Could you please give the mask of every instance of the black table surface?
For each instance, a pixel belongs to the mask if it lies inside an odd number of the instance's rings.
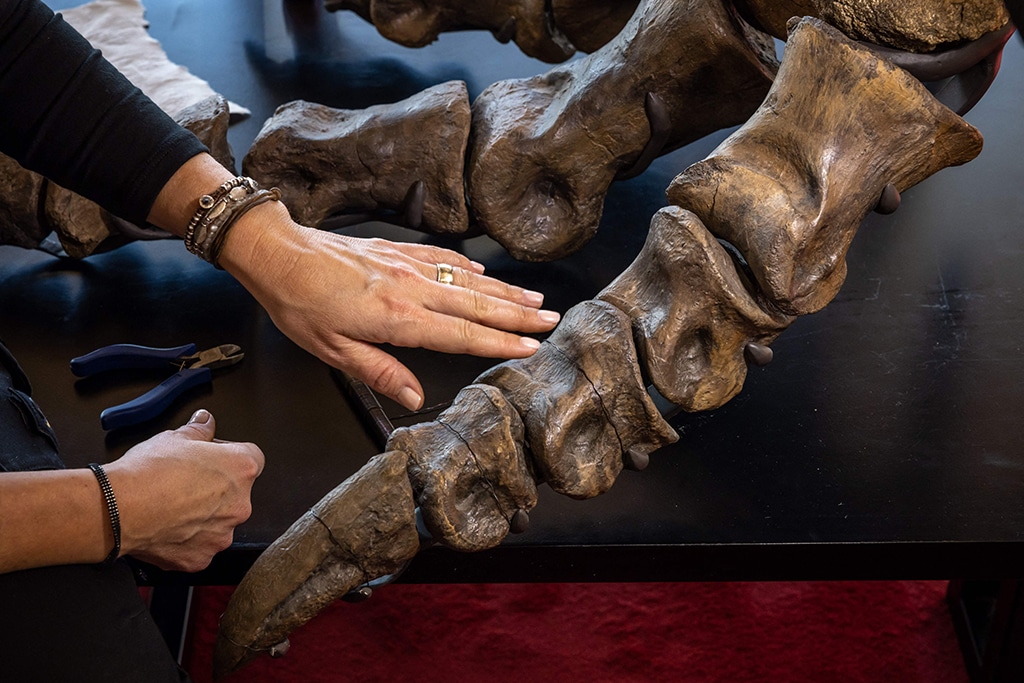
[[[775,362],[751,371],[741,394],[720,410],[674,417],[681,440],[653,454],[648,470],[623,473],[609,493],[588,501],[568,500],[543,487],[528,531],[487,552],[464,554],[433,547],[415,559],[402,580],[428,582],[518,581],[1013,578],[1024,577],[1024,272],[1018,260],[1024,252],[1024,43],[1011,39],[996,83],[966,118],[986,135],[985,149],[973,163],[941,172],[906,192],[895,215],[868,217],[848,253],[849,275],[837,298],[822,312],[798,319],[774,344]],[[253,490],[254,513],[210,569],[185,581],[235,583],[256,555],[310,506],[379,451],[326,366],[291,343],[232,278],[189,255],[177,240],[134,244],[78,262],[11,247],[0,248],[0,332],[33,379],[36,398],[52,419],[69,466],[115,459],[136,442],[182,423],[200,406],[214,412],[220,438],[255,441],[267,455],[267,467]],[[472,98],[495,80],[532,75],[550,68],[481,32],[454,33],[418,51],[391,44],[353,13],[325,14],[318,2],[149,0],[150,31],[171,57],[254,114],[231,129],[230,139],[239,160],[276,106],[298,98],[351,109],[403,99],[434,83],[466,80]],[[548,307],[563,311],[598,292],[634,258],[673,175],[701,158],[731,131],[725,130],[659,159],[645,174],[610,189],[599,235],[576,255],[548,264],[518,264],[485,236],[453,244],[500,277],[546,293]],[[101,409],[139,395],[162,377],[127,373],[75,382],[67,361],[96,347],[117,342],[158,345],[238,343],[247,354],[240,366],[218,372],[212,386],[191,390],[159,418],[138,427],[106,435],[98,422]],[[447,401],[494,361],[395,348],[424,382],[428,404]],[[374,223],[348,229],[354,234],[427,242],[422,234]],[[382,401],[396,419],[403,409]]]

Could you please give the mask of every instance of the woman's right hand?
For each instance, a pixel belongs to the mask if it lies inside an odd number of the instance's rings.
[[[250,489],[264,467],[264,454],[255,444],[214,440],[215,420],[209,412],[199,409],[186,425],[172,431],[165,431],[133,447],[123,457],[104,467],[118,501],[122,531],[122,552],[165,569],[195,572],[208,566],[214,555],[231,544],[235,527],[248,519],[251,512]]]

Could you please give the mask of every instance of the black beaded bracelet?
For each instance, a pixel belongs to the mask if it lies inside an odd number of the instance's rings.
[[[97,478],[108,512],[113,533],[114,547],[103,562],[108,565],[116,560],[120,554],[121,542],[121,529],[119,511],[112,487],[102,466],[95,463],[87,465]]]

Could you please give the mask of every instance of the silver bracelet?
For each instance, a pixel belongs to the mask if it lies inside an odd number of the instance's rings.
[[[114,547],[104,560],[103,564],[109,564],[115,561],[119,556],[121,547],[121,527],[118,507],[113,490],[105,472],[101,465],[94,463],[88,465],[98,480],[103,497],[106,504],[114,538]]]

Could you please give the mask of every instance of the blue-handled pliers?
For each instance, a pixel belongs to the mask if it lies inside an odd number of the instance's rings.
[[[244,356],[239,346],[232,344],[221,345],[197,353],[195,343],[171,348],[158,348],[127,344],[115,344],[102,347],[84,355],[71,360],[71,372],[78,377],[86,377],[110,370],[172,367],[178,370],[175,374],[145,394],[131,401],[102,410],[100,417],[102,427],[106,430],[137,424],[157,416],[177,397],[187,389],[212,381],[212,370],[240,362]]]

